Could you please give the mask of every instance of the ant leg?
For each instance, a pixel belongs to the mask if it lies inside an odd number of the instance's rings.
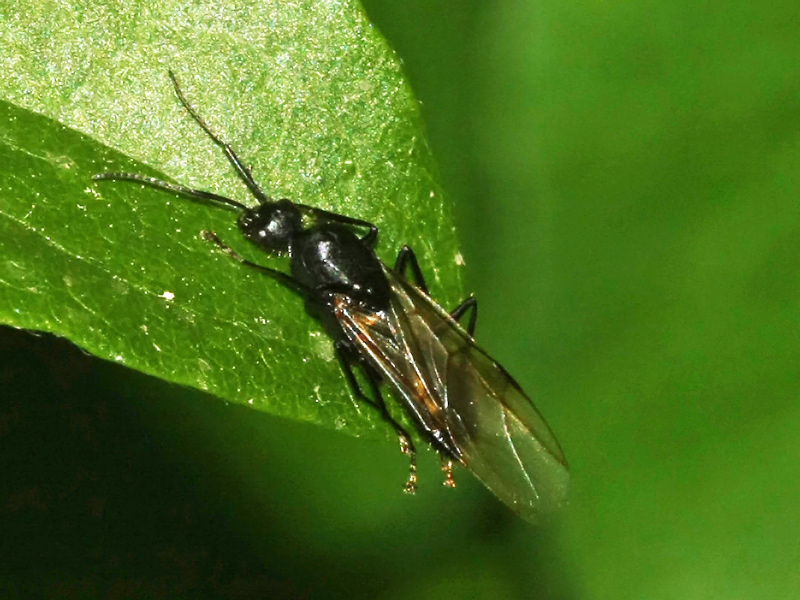
[[[415,446],[409,434],[389,413],[375,377],[368,368],[364,369],[374,396],[373,400],[365,395],[361,389],[356,378],[352,368],[352,360],[346,353],[345,346],[337,344],[336,348],[339,361],[350,388],[357,397],[377,410],[381,415],[395,430],[399,439],[401,452],[409,457],[410,463],[408,479],[404,486],[404,492],[414,494],[417,488],[417,467]]]
[[[427,295],[429,295],[429,291],[415,254],[408,245],[404,245],[399,252],[395,263],[394,270],[396,272],[405,279],[408,280],[407,273],[407,269],[410,265],[417,287]]]
[[[217,145],[223,149],[229,161],[255,197],[262,203],[270,201],[261,189],[253,177],[250,170],[241,160],[234,151],[230,145],[219,138],[189,102],[184,95],[180,87],[179,81],[173,71],[169,69],[169,75],[173,83],[176,94],[181,103],[192,117]]]
[[[378,382],[373,374],[368,370],[366,370],[367,377],[374,396],[378,399],[378,403],[382,408],[382,414],[384,419],[388,420],[395,430],[399,439],[401,453],[409,456],[409,475],[403,489],[405,493],[412,494],[416,493],[418,480],[417,473],[417,469],[416,452],[414,444],[408,432],[389,414],[379,388]]]
[[[293,291],[306,298],[313,295],[311,290],[284,272],[257,264],[244,258],[220,240],[216,233],[209,231],[203,231],[201,234],[205,240],[212,242],[230,257],[244,265],[255,269],[271,277]]]
[[[370,230],[360,240],[373,250],[377,242],[378,230],[377,226],[369,222],[310,206],[297,204],[299,208],[306,211],[315,216],[318,216],[330,222],[336,222],[351,226],[368,228]]]
[[[465,313],[471,309],[470,318],[466,329],[469,336],[473,338],[477,320],[477,301],[474,296],[470,296],[451,312],[451,317],[455,320],[460,322]]]
[[[444,486],[450,488],[456,488],[456,483],[453,477],[452,471],[453,469],[453,460],[442,455],[440,455],[441,462],[441,466],[442,470],[445,475],[445,480],[443,483]]]
[[[394,269],[403,278],[408,279],[406,270],[410,267],[414,277],[417,287],[429,296],[429,291],[417,259],[415,254],[409,245],[403,246],[398,254]],[[465,300],[451,312],[451,317],[457,321],[459,321],[467,311],[471,310],[470,320],[467,326],[467,332],[473,338],[477,320],[477,301],[473,296]]]
[[[365,236],[361,238],[361,241],[367,245],[370,248],[374,250],[377,244],[378,228],[374,224],[369,224],[370,230]]]

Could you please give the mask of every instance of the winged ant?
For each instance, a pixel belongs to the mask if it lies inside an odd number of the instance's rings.
[[[400,250],[393,269],[381,262],[375,252],[379,229],[373,223],[283,199],[273,200],[265,194],[229,144],[218,137],[186,99],[174,74],[169,72],[176,94],[185,109],[227,157],[258,203],[254,208],[217,194],[132,173],[105,173],[94,176],[96,180],[132,180],[192,199],[204,200],[239,211],[238,226],[244,237],[268,254],[289,256],[289,274],[245,259],[208,230],[202,236],[243,265],[265,274],[303,297],[307,311],[319,320],[332,340],[347,383],[356,397],[374,407],[398,434],[402,452],[410,458],[410,470],[404,489],[412,494],[417,488],[416,449],[410,433],[390,414],[380,388],[385,384],[423,437],[442,457],[446,486],[455,486],[451,470],[455,461],[471,470],[495,495],[526,520],[532,521],[563,504],[570,476],[563,453],[548,425],[514,379],[474,343],[473,335],[477,318],[477,301],[471,296],[449,313],[431,298],[418,261],[409,245]],[[353,370],[360,368],[371,394],[364,393]],[[466,329],[459,324],[469,312]]]

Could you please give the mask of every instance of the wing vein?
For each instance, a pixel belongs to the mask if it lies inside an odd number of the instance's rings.
[[[508,422],[508,414],[506,410],[503,410],[502,417],[503,425],[506,436],[515,459],[529,487],[539,501],[539,494],[533,481],[532,481],[518,452],[511,433]]]

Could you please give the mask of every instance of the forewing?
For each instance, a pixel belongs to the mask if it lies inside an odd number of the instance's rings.
[[[384,381],[418,427],[440,450],[463,462],[460,449],[452,438],[451,431],[454,425],[448,417],[444,379],[440,377],[437,368],[447,362],[446,350],[430,332],[419,336],[413,333],[421,328],[425,329],[421,316],[415,312],[406,313],[394,298],[388,310],[377,314],[363,309],[359,305],[349,303],[347,297],[341,295],[335,304],[336,316],[348,338],[359,350],[360,354],[380,373]],[[421,321],[414,326],[413,321]]]
[[[467,345],[451,355],[447,383],[451,414],[470,415],[469,419],[462,418],[467,427],[466,434],[455,439],[464,457],[463,462],[479,479],[503,501],[528,520],[535,520],[540,514],[550,512],[559,507],[566,497],[569,476],[563,453],[546,423],[516,382],[496,363],[477,347]]]
[[[386,269],[393,291],[391,310],[382,319],[372,320],[351,311],[342,320],[349,337],[362,348],[412,416],[430,430],[447,450],[467,467],[496,495],[522,517],[531,521],[561,505],[566,496],[569,475],[563,454],[552,432],[530,400],[506,371],[477,346],[469,335],[437,304],[415,287]]]

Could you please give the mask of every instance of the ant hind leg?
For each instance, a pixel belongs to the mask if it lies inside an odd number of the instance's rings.
[[[337,355],[349,386],[356,397],[370,405],[378,411],[383,419],[387,421],[394,429],[398,436],[400,444],[401,452],[409,457],[410,462],[408,478],[403,488],[406,493],[412,494],[416,493],[418,480],[417,471],[416,449],[409,433],[390,414],[380,391],[376,377],[368,368],[363,369],[375,397],[370,398],[362,391],[353,371],[352,364],[353,360],[347,353],[345,345],[337,344]]]

